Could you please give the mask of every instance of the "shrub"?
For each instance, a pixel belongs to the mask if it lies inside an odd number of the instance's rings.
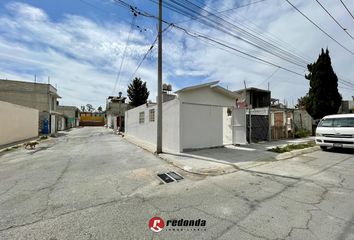
[[[302,138],[307,137],[311,135],[311,132],[309,130],[301,128],[302,129],[297,130],[295,133],[295,137],[298,138]]]

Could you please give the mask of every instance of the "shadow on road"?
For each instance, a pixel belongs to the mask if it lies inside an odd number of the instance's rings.
[[[331,148],[324,151],[329,152],[330,152],[342,154],[354,154],[354,149],[338,148]]]

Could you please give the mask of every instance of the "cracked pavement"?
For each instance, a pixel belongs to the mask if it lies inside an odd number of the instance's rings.
[[[42,142],[36,150],[17,149],[0,155],[0,239],[198,239],[287,239],[331,239],[345,240],[354,239],[354,156],[352,151],[318,151],[283,161],[276,161],[224,175],[207,177],[187,173],[173,167],[157,157],[115,135],[110,130],[95,127],[91,128],[79,128],[63,133],[61,137]],[[160,233],[153,233],[148,227],[148,221],[153,215],[165,219],[205,219],[207,223],[203,231],[195,230],[191,227],[178,228],[173,231],[166,226]],[[163,184],[157,179],[156,173],[174,170],[186,178],[178,183]]]

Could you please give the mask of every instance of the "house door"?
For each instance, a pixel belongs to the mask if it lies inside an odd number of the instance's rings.
[[[232,116],[232,143],[235,144],[247,144],[246,135],[247,131],[246,128],[246,109],[234,108],[233,107]]]

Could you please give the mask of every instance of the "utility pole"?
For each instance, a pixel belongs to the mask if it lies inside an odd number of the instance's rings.
[[[158,154],[162,152],[162,0],[159,0],[159,13],[158,34],[158,85],[157,83],[158,89],[158,93],[157,112],[158,117],[157,120],[157,136],[156,153]]]

